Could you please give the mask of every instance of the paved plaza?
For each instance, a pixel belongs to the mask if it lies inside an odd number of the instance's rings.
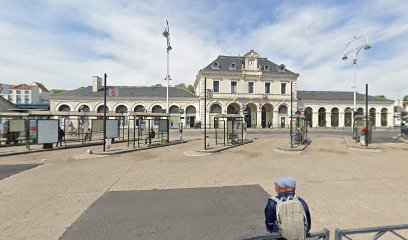
[[[195,239],[241,239],[264,234],[263,211],[266,198],[274,193],[273,179],[282,175],[293,175],[298,181],[297,192],[308,202],[312,216],[312,231],[318,231],[327,226],[331,231],[335,228],[352,228],[408,223],[408,178],[406,174],[408,144],[380,140],[378,151],[349,149],[341,134],[311,134],[312,142],[305,151],[294,153],[275,149],[288,139],[283,134],[274,135],[259,134],[252,143],[214,154],[191,154],[204,145],[197,134],[191,134],[189,143],[123,154],[107,156],[91,155],[86,153],[87,148],[70,149],[11,156],[0,158],[0,169],[12,165],[31,166],[40,165],[18,173],[14,172],[0,181],[0,239]],[[97,150],[100,146],[88,147]],[[383,134],[383,139],[391,139]]]

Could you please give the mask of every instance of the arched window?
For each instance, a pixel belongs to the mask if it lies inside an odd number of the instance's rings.
[[[81,105],[78,109],[79,112],[90,112],[90,110],[89,106],[82,104],[84,105]]]
[[[331,126],[334,127],[338,127],[339,125],[339,109],[337,108],[333,108],[331,111]]]
[[[66,112],[70,112],[71,110],[71,109],[68,105],[64,104],[60,106],[59,105],[58,111]]]
[[[305,112],[305,117],[307,121],[309,123],[309,127],[310,126],[314,125],[312,124],[313,122],[313,109],[310,107],[306,107]]]
[[[172,105],[169,109],[169,113],[172,114],[179,114],[180,112],[180,110],[178,106],[173,105],[173,107]]]
[[[381,111],[381,126],[387,126],[388,124],[388,119],[387,121],[388,114],[388,110],[385,108],[384,107]]]
[[[326,109],[324,107],[320,107],[322,108],[319,108],[318,113],[318,126],[321,127],[326,127]]]
[[[230,103],[232,104],[228,105],[227,109],[227,113],[230,114],[238,114],[240,110],[240,109],[239,105],[235,103]]]
[[[104,106],[105,105],[102,105],[98,107],[97,110],[98,113],[103,113],[104,111]],[[109,108],[107,107],[105,107],[106,108],[106,112],[109,112]]]
[[[220,105],[218,104],[213,104],[211,107],[210,113],[222,113],[222,109]]]
[[[350,107],[347,107],[344,112],[344,126],[349,127],[351,127],[352,123],[352,111]]]
[[[119,105],[118,107],[117,105],[115,112],[118,113],[127,113],[128,111],[127,107],[124,105]]]
[[[187,114],[185,115],[190,115],[195,116],[196,114],[196,108],[193,106],[188,106],[186,109],[185,113]]]
[[[285,115],[289,114],[288,113],[288,107],[285,105],[281,105],[278,110],[278,114]]]
[[[152,113],[162,113],[162,109],[163,110],[161,106],[159,105],[155,105],[152,109]]]
[[[235,63],[231,63],[229,66],[229,69],[232,70],[236,70],[237,68]]]
[[[371,108],[369,112],[369,116],[371,121],[372,121],[372,126],[376,126],[376,110],[375,108]]]
[[[136,107],[135,105],[134,112],[144,112],[145,110],[144,106],[140,105],[137,105]]]
[[[361,107],[357,109],[357,115],[364,115],[364,109]]]

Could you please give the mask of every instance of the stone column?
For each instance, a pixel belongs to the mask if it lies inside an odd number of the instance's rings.
[[[262,128],[262,111],[258,109],[257,108],[256,117],[256,128]]]
[[[377,111],[376,114],[376,127],[381,127],[381,112]]]
[[[313,112],[312,118],[313,126],[314,127],[318,127],[318,112]]]
[[[331,112],[326,112],[326,127],[333,127],[331,124]]]
[[[344,127],[344,112],[339,112],[339,127]]]
[[[273,128],[278,128],[280,123],[280,121],[278,115],[278,111],[276,110],[274,110],[272,114],[273,115],[272,124],[273,124]]]
[[[388,111],[387,116],[387,121],[388,119],[387,126],[392,127],[394,126],[394,122],[393,113],[392,111]]]

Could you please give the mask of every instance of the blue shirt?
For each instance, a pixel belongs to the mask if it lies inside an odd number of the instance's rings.
[[[265,209],[265,223],[266,227],[269,232],[279,232],[279,228],[277,223],[276,214],[276,202],[269,198],[266,206]],[[299,196],[299,200],[303,206],[305,211],[307,223],[307,232],[309,232],[311,227],[311,219],[310,212],[308,206],[305,201],[301,198]],[[292,197],[296,194],[293,192],[288,192],[284,193],[280,193],[275,197],[283,200],[284,202],[287,197],[292,196]]]

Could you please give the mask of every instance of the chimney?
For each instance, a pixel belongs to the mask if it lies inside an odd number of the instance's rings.
[[[98,76],[92,76],[92,90],[93,92],[97,92],[99,90],[103,87],[102,84],[102,78],[101,78]]]

